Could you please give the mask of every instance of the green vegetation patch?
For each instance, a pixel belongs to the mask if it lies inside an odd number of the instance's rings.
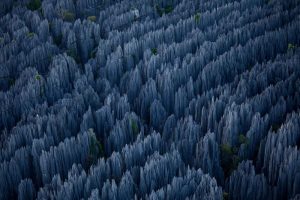
[[[196,23],[199,23],[200,21],[200,13],[197,13],[194,17]]]
[[[230,145],[226,144],[222,144],[224,145],[221,145],[221,149],[222,153],[230,155],[234,154],[233,153],[233,151]]]
[[[292,50],[296,48],[297,46],[291,43],[289,43],[288,46],[288,50]]]
[[[275,123],[273,124],[272,124],[271,128],[272,132],[276,133],[279,129],[281,126],[280,124]]]
[[[92,163],[95,163],[99,157],[103,156],[104,154],[103,146],[102,144],[97,138],[92,128],[87,131],[89,132],[90,140],[89,150],[88,161]]]
[[[28,34],[27,32],[27,37],[31,38],[32,36],[33,38],[34,34],[33,32],[29,32]]]
[[[132,120],[131,121],[131,128],[134,135],[137,135],[139,132],[139,128],[136,121]]]
[[[32,0],[27,4],[27,8],[32,11],[38,10],[41,6],[41,0]]]
[[[90,16],[86,18],[88,19],[87,20],[94,22],[96,22],[97,18],[96,16]]]
[[[237,150],[236,148],[232,148],[229,144],[222,144],[221,147],[221,165],[224,171],[225,177],[228,177],[237,167],[240,161],[240,158],[235,154],[237,154]]]
[[[96,58],[97,50],[97,48],[96,48],[90,52],[90,58]]]
[[[165,14],[168,14],[172,12],[173,10],[173,8],[170,4],[168,7],[167,5],[164,9]]]
[[[227,192],[223,192],[223,200],[228,200],[229,198],[229,194]]]
[[[41,76],[38,74],[36,74],[35,77],[36,80],[40,81],[41,80]]]
[[[70,22],[73,22],[75,19],[75,14],[72,12],[68,11],[64,11],[63,10],[62,15],[63,20]]]
[[[157,55],[157,48],[152,48],[151,51],[153,55]]]
[[[245,135],[241,134],[240,133],[238,140],[239,140],[239,144],[248,144],[248,139]]]
[[[158,5],[155,6],[156,11],[160,17],[164,14],[168,14],[172,12],[173,10],[173,6],[169,5],[164,8],[162,8]]]

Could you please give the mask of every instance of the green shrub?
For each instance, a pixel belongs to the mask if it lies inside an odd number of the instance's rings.
[[[153,55],[157,55],[157,49],[156,48],[152,48],[151,51]]]
[[[223,192],[223,200],[228,200],[229,198],[229,194],[227,192]]]
[[[236,155],[238,151],[237,150],[236,148],[232,148],[230,145],[226,144],[222,144],[221,147],[221,165],[224,171],[225,177],[228,177],[231,173],[238,165],[240,161],[240,158]]]
[[[221,146],[221,150],[223,153],[230,154],[230,155],[234,153],[233,152],[231,146],[227,144],[222,144]]]
[[[194,17],[196,23],[199,23],[200,19],[200,13],[197,13]]]
[[[69,22],[73,22],[75,19],[75,14],[69,11],[63,11],[62,15],[63,19],[64,20]]]
[[[173,11],[173,7],[170,5],[168,6],[166,6],[164,10],[165,14],[171,13]]]
[[[33,32],[29,32],[28,34],[27,32],[27,37],[31,38],[32,36],[33,38],[34,34]]]
[[[41,76],[38,74],[36,74],[35,77],[36,80],[40,81],[41,80]]]
[[[273,124],[272,124],[271,128],[272,132],[276,133],[279,129],[281,127],[280,124],[275,123]]]
[[[137,123],[133,120],[131,120],[131,128],[134,135],[137,135],[139,133],[139,129]]]
[[[239,144],[248,144],[248,139],[245,135],[241,134],[240,133],[238,140],[239,140]]]
[[[289,43],[288,46],[288,50],[292,50],[296,48],[296,45],[295,45],[291,43]]]
[[[41,81],[41,75],[40,74],[36,74],[35,77],[35,79],[41,83],[40,88],[40,96],[42,97],[44,94],[44,88],[42,84],[43,83],[39,81]]]
[[[99,157],[104,155],[103,145],[101,143],[97,138],[92,128],[87,131],[89,132],[90,140],[89,150],[88,161],[94,163]]]
[[[31,10],[31,11],[38,10],[41,6],[41,0],[32,0],[27,4],[27,8]]]
[[[164,8],[160,8],[159,5],[157,5],[155,6],[156,12],[159,14],[160,18],[163,14],[168,14],[172,12],[173,11],[173,7],[170,5],[169,5]]]
[[[96,22],[97,18],[96,16],[91,16],[87,17],[87,20],[89,20],[93,22]]]
[[[95,58],[96,57],[97,49],[96,47],[95,49],[90,52],[90,58]]]

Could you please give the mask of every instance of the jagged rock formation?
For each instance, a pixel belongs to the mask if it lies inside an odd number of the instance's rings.
[[[0,0],[0,199],[123,199],[277,199],[300,199],[300,194],[300,72],[300,0],[294,0],[149,0]]]

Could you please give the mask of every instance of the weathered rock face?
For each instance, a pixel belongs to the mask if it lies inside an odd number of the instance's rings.
[[[222,184],[224,181],[224,176],[223,171],[221,167],[220,160],[220,151],[218,145],[216,141],[215,134],[213,133],[208,133],[197,143],[196,150],[196,165],[197,169],[198,167],[202,169],[204,173],[207,173],[218,180],[219,184]]]
[[[230,195],[231,199],[270,199],[272,195],[270,186],[269,186],[265,177],[263,174],[256,174],[254,167],[251,161],[243,161],[234,172],[233,172],[228,181],[228,185],[227,185]]]
[[[275,1],[255,0],[206,0],[202,1],[186,0],[160,0],[156,1],[134,0],[0,0],[0,200],[5,199],[153,199],[299,199],[300,187],[300,34],[300,0],[279,0]]]

